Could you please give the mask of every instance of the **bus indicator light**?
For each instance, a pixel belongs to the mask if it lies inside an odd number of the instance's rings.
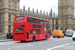
[[[20,25],[17,26],[20,27]]]

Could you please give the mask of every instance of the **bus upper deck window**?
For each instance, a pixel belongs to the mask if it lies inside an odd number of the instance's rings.
[[[27,17],[27,22],[31,22],[31,18],[29,17]]]
[[[24,17],[16,17],[16,20],[24,20]]]
[[[46,21],[44,21],[44,24],[46,24]]]
[[[38,24],[39,22],[40,24],[40,20],[36,20]]]

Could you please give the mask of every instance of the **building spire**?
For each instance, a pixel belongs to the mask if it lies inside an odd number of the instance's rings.
[[[28,7],[28,14],[30,14],[30,7]]]
[[[23,14],[25,14],[25,6],[23,6]]]
[[[52,16],[52,9],[51,7],[50,16],[51,18]]]

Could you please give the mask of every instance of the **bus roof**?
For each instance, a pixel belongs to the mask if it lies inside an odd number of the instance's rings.
[[[24,15],[20,15],[18,16],[14,16],[17,17],[26,16],[32,18],[39,19],[40,20],[46,21],[50,22],[47,20],[35,17]]]

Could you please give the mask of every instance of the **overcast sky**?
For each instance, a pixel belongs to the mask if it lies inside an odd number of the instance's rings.
[[[33,7],[36,12],[37,8],[40,13],[40,10],[47,12],[50,12],[51,7],[53,10],[54,13],[55,11],[55,14],[58,14],[58,0],[20,0],[20,8],[23,9],[24,4],[27,11],[29,6],[31,11],[32,11]]]

